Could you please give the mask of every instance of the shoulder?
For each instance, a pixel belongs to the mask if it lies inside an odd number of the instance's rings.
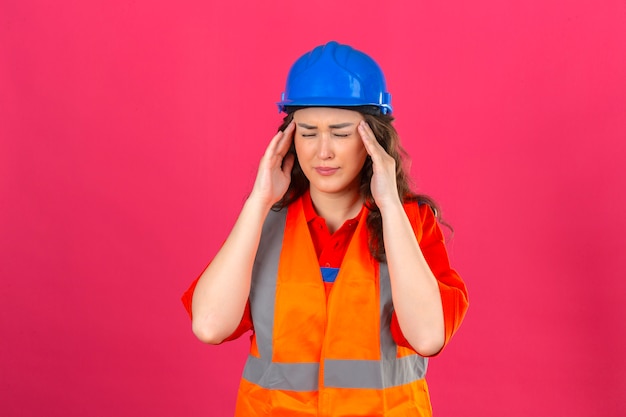
[[[432,235],[440,233],[436,213],[436,208],[427,201],[416,198],[404,202],[403,206],[415,234],[419,242],[420,242]]]
[[[417,198],[413,198],[404,202],[403,205],[404,209],[408,216],[411,223],[418,222],[431,221],[436,221],[436,212],[437,208],[435,207],[428,201]]]

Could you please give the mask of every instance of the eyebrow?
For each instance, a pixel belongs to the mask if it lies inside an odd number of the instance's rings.
[[[331,129],[339,129],[347,127],[354,125],[355,124],[350,122],[346,122],[344,123],[329,125],[330,130]],[[298,126],[304,129],[313,130],[317,129],[317,126],[311,125],[309,125],[305,123],[297,123]]]

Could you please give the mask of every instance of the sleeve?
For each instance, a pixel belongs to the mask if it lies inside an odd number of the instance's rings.
[[[416,202],[407,207],[407,213],[425,258],[437,280],[441,296],[444,316],[445,335],[444,348],[458,329],[465,315],[469,305],[467,288],[458,273],[451,268],[445,246],[444,237],[434,214],[430,206],[426,204],[418,206]],[[392,316],[391,331],[395,341],[399,346],[411,347],[401,331],[394,311]]]
[[[231,335],[226,338],[223,342],[234,340],[238,338],[248,331],[253,329],[253,325],[249,299],[246,304],[242,319],[239,325]],[[192,301],[195,288],[202,274],[199,275],[191,284],[187,290],[183,294],[181,300],[190,318],[192,318]]]

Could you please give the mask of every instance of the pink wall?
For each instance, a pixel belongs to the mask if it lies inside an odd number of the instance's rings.
[[[373,54],[385,69],[405,145],[414,158],[412,172],[421,190],[436,196],[457,233],[450,244],[451,258],[469,286],[472,304],[465,323],[449,348],[430,364],[429,376],[436,416],[623,416],[626,411],[625,315],[626,287],[626,174],[626,4],[623,0],[585,1],[544,0],[416,2],[399,0],[389,7],[373,1],[250,2],[170,1],[117,1],[61,2],[31,0],[0,3],[0,414],[4,416],[229,416],[246,350],[246,340],[211,348],[195,340],[178,298],[225,237],[252,182],[259,157],[280,119],[275,108],[289,65],[303,51],[333,38]]]

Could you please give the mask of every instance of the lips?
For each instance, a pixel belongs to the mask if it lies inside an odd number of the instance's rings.
[[[339,168],[327,167],[323,167],[319,166],[321,167],[316,167],[315,170],[317,173],[323,176],[328,176],[332,175],[339,170]]]

